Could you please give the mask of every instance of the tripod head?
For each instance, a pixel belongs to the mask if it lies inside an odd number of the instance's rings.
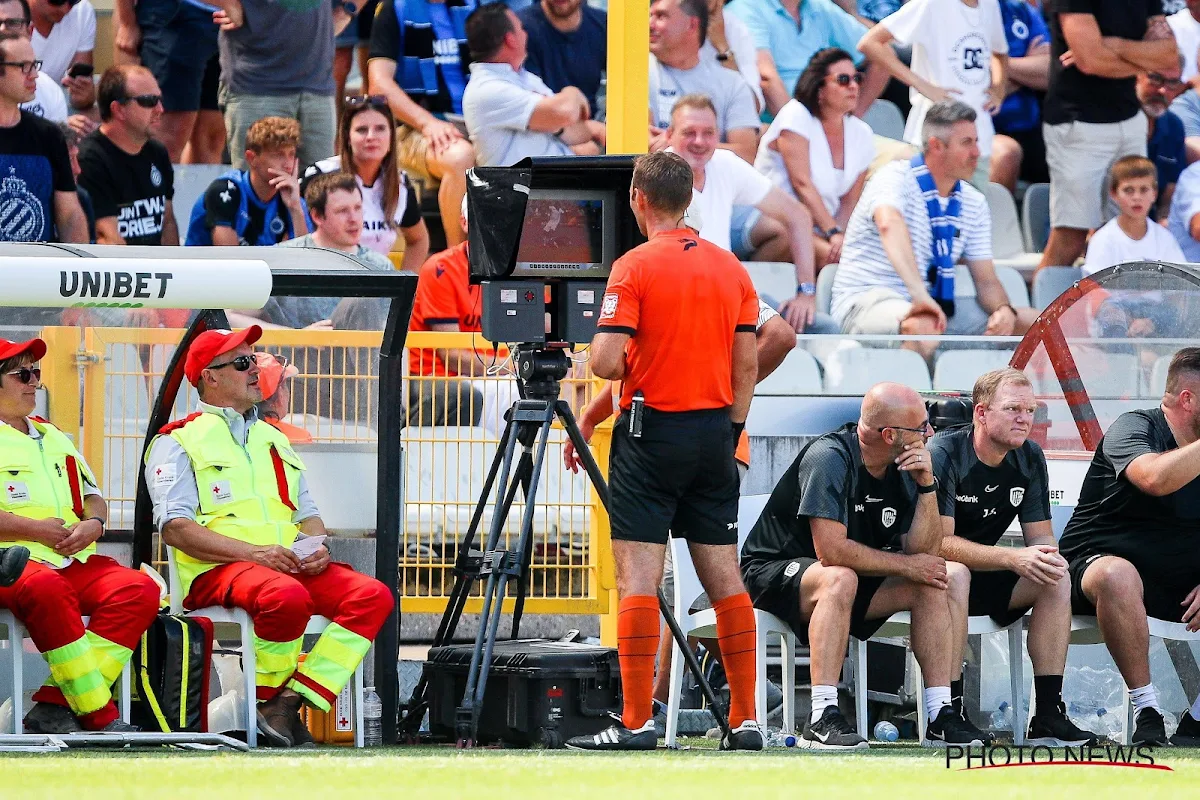
[[[563,347],[547,347],[538,344],[523,343],[516,345],[514,356],[517,376],[524,386],[524,395],[525,399],[553,402],[559,398],[560,381],[569,372],[569,360]]]

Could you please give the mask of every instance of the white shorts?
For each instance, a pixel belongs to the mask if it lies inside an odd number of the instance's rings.
[[[1100,123],[1072,122],[1055,125],[1043,124],[1043,134],[1051,185],[1050,212],[1052,227],[1086,230],[1098,228],[1103,222],[1103,205],[1109,195],[1106,187],[1109,170],[1113,162],[1126,155],[1146,156],[1148,123],[1144,114],[1139,111],[1134,117],[1119,123]]]
[[[911,308],[911,301],[893,289],[884,287],[876,287],[859,293],[852,301],[842,323],[842,332],[851,335],[895,335],[899,333],[900,324]],[[956,298],[955,314],[947,319],[946,335],[982,335],[986,331],[988,316],[972,296]]]

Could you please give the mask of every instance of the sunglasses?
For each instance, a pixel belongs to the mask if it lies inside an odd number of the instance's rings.
[[[40,368],[34,367],[24,367],[5,373],[8,375],[15,376],[20,383],[25,384],[36,383],[40,384],[42,372]]]
[[[0,67],[12,67],[17,68],[26,76],[37,73],[41,69],[43,62],[40,60],[34,60],[32,61],[22,61],[16,62],[4,61],[0,61]]]
[[[382,95],[360,95],[356,96],[344,96],[344,102],[346,109],[357,109],[365,107],[369,107],[379,109],[387,109],[388,105],[386,97]]]
[[[224,368],[232,365],[237,372],[247,372],[256,362],[255,356],[251,355],[242,355],[228,362],[217,365],[211,365],[206,369],[215,370]]]
[[[143,94],[141,95],[123,97],[117,102],[124,103],[134,102],[142,108],[153,109],[162,101],[162,94]]]
[[[843,73],[832,77],[834,82],[843,87],[849,86],[851,82],[858,84],[862,84],[864,76],[860,71],[852,74],[847,74]]]

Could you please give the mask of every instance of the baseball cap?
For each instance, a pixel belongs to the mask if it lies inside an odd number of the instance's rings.
[[[201,372],[209,366],[217,356],[230,351],[243,344],[253,344],[262,336],[262,329],[255,324],[240,331],[220,330],[222,329],[206,331],[195,338],[190,345],[185,361],[185,375],[192,386],[198,386]]]
[[[35,362],[41,360],[47,352],[47,346],[43,340],[36,338],[21,342],[14,342],[0,338],[0,360],[5,360],[23,354],[28,353]]]
[[[264,400],[271,398],[276,392],[283,380],[298,375],[298,369],[293,365],[271,353],[258,351],[255,355],[259,371],[259,385]]]

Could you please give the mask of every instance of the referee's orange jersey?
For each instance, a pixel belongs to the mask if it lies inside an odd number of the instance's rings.
[[[629,333],[620,406],[627,410],[636,391],[642,391],[647,406],[661,411],[676,412],[729,407],[732,403],[732,349],[735,332],[755,333],[759,313],[756,294],[747,271],[733,254],[700,238],[689,228],[660,232],[648,242],[626,253],[613,264],[598,322],[599,332]]]

